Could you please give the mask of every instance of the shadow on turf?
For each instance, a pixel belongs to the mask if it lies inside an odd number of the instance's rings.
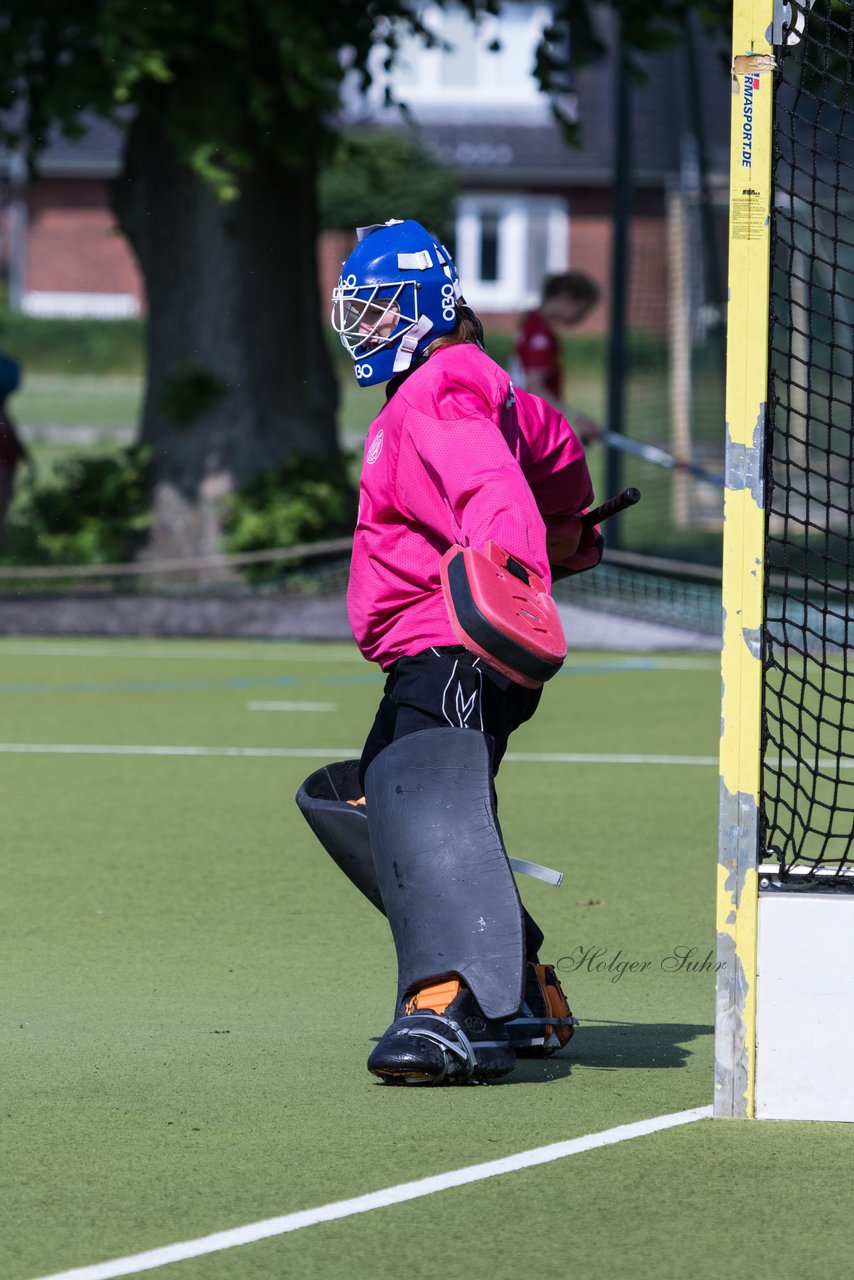
[[[678,1024],[588,1023],[582,1022],[567,1049],[548,1059],[521,1059],[510,1077],[495,1083],[503,1085],[518,1083],[548,1083],[570,1076],[574,1067],[591,1067],[604,1070],[615,1070],[629,1068],[680,1068],[687,1064],[693,1052],[683,1046],[700,1037],[713,1034],[715,1028],[710,1025]]]
[[[692,1055],[692,1051],[684,1046],[703,1036],[714,1034],[714,1025],[671,1023],[649,1024],[595,1022],[585,1023],[583,1021],[566,1052],[577,1065],[609,1069],[640,1068],[679,1068],[685,1066]]]

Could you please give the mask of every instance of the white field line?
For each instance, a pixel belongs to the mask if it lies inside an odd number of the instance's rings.
[[[50,743],[13,743],[0,745],[0,753],[23,754],[106,755],[188,757],[315,758],[331,760],[359,757],[362,749],[354,746],[322,747],[267,747],[101,744]],[[632,755],[567,753],[508,753],[503,760],[524,763],[570,763],[648,765],[718,765],[718,758],[711,756]]]
[[[338,708],[336,703],[327,702],[271,701],[250,701],[247,705],[247,709],[251,711],[274,712],[335,712]]]
[[[119,755],[129,756],[196,757],[229,757],[338,760],[358,758],[362,747],[348,746],[298,747],[262,747],[122,744],[26,743],[0,743],[0,754]],[[562,753],[508,753],[503,757],[506,762],[611,765],[670,766],[718,766],[718,756],[685,756],[658,754]],[[824,757],[814,761],[785,757],[782,762],[783,767],[792,768],[797,767],[854,770],[854,757]],[[777,757],[769,757],[768,764],[781,764]]]
[[[489,1178],[545,1164],[587,1151],[688,1124],[711,1116],[711,1105],[621,1126],[410,1182],[400,1184],[354,1198],[280,1216],[198,1238],[107,1261],[44,1276],[39,1280],[107,1280],[151,1270],[170,1264],[278,1236],[320,1223],[333,1221],[412,1200]]]
[[[507,752],[502,759],[506,761],[532,763],[608,764],[631,765],[654,765],[703,766],[718,765],[718,756],[684,756],[661,754],[559,753],[533,753]]]

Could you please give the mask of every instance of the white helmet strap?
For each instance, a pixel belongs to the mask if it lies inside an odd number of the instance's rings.
[[[423,271],[431,269],[434,265],[433,260],[429,251],[425,249],[412,253],[398,253],[397,257],[398,269],[402,271],[413,270]]]
[[[393,367],[394,374],[406,371],[410,367],[416,348],[422,339],[433,327],[433,321],[426,315],[422,315],[410,328],[404,335],[397,347]]]
[[[384,223],[372,224],[356,228],[357,241],[360,243],[365,239],[373,232],[391,226],[401,225],[402,220],[398,219],[391,219]]]

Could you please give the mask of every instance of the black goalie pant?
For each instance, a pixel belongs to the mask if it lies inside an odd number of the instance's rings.
[[[511,733],[532,716],[539,702],[541,689],[532,690],[514,683],[461,646],[430,648],[416,655],[399,658],[389,669],[382,699],[361,756],[359,774],[363,790],[365,774],[373,759],[392,742],[411,733],[441,727],[471,729],[489,735],[493,741],[493,774],[497,772]]]

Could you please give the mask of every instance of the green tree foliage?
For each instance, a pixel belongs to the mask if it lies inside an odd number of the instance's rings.
[[[121,562],[152,522],[147,499],[147,475],[151,460],[148,450],[133,447],[111,456],[89,455],[68,458],[58,465],[56,474],[44,487],[27,488],[4,532],[0,552],[0,561],[9,564],[92,564]]]
[[[219,377],[191,362],[181,362],[165,382],[161,392],[160,407],[176,426],[188,425],[225,394],[227,386]]]
[[[357,513],[354,494],[343,465],[332,468],[316,459],[295,455],[278,469],[267,472],[228,499],[224,523],[226,551],[232,554],[262,550],[267,548],[298,545],[349,535]],[[279,566],[261,564],[245,569],[246,577],[253,582],[276,581],[281,571]]]
[[[459,187],[453,170],[435,159],[411,133],[368,131],[352,131],[342,135],[328,164],[320,175],[319,192],[321,229],[346,230],[369,224],[375,219],[377,208],[389,211],[389,216],[414,219],[421,222],[445,242],[453,238],[453,201]]]

